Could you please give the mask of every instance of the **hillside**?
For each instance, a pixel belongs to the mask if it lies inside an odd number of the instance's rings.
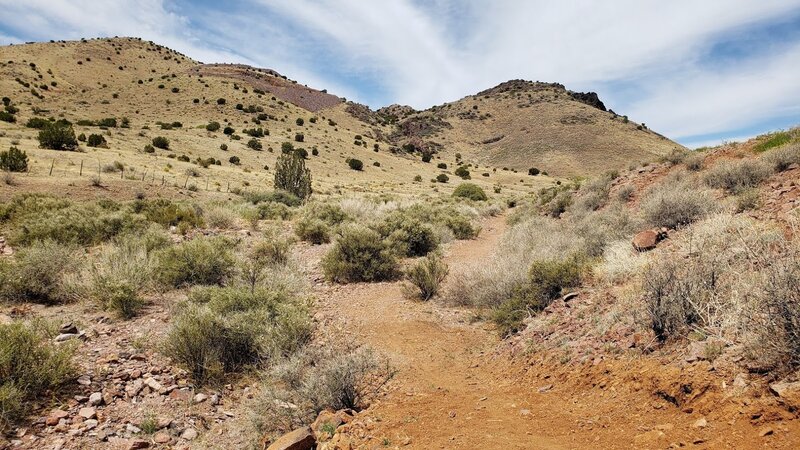
[[[193,184],[201,190],[218,191],[271,187],[274,163],[285,141],[306,149],[316,192],[323,195],[341,192],[394,192],[417,195],[450,190],[456,185],[454,154],[443,154],[424,164],[418,156],[397,151],[388,141],[377,139],[368,125],[345,112],[346,105],[336,96],[295,83],[274,71],[238,65],[203,64],[157,44],[133,38],[112,38],[5,46],[0,49],[0,91],[19,111],[13,124],[0,121],[0,147],[15,145],[32,157],[31,171],[24,181],[28,190],[53,191],[52,186],[39,177],[57,174],[67,192],[82,195],[72,184],[118,162],[124,166],[124,173],[100,173],[112,191],[134,193],[138,188],[120,180],[143,179],[152,185],[183,188]],[[57,152],[40,149],[35,138],[38,130],[24,126],[32,118],[72,121],[76,134],[103,134],[108,147],[88,148],[82,143],[79,152]],[[553,178],[521,176],[483,164],[471,168],[474,181],[490,191],[496,186],[509,193],[530,191],[553,182]],[[169,149],[146,153],[142,151],[157,135],[169,139]],[[357,172],[349,169],[346,162],[350,158],[362,159],[364,170]],[[442,172],[450,177],[450,183],[430,182]],[[260,128],[269,135],[252,137],[245,133]],[[203,169],[198,159],[220,161]],[[214,121],[221,125],[218,130],[208,131],[205,126]],[[114,126],[104,126],[98,120],[115,118]],[[253,138],[262,151],[247,147]],[[225,126],[233,128],[233,135],[223,134]],[[235,155],[240,161],[237,166],[228,162]],[[445,162],[447,170],[436,167]]]
[[[608,170],[626,168],[630,165],[654,160],[684,147],[645,127],[607,109],[594,93],[578,93],[569,91],[561,84],[512,80],[460,100],[421,111],[395,105],[373,112],[352,105],[349,110],[353,115],[378,126],[378,132],[399,146],[410,144],[449,157],[459,152],[466,162],[527,172],[532,166],[556,176],[569,176],[598,174]]]

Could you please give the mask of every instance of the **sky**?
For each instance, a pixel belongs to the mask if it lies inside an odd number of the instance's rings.
[[[376,108],[394,103],[405,104],[421,109],[462,98],[512,78],[562,83],[574,91],[596,91],[608,107],[690,147],[745,139],[759,134],[800,124],[800,0],[574,0],[560,2],[537,0],[115,0],[0,0],[0,46],[20,42],[134,35],[172,48],[203,62],[235,62],[270,68],[303,83]]]

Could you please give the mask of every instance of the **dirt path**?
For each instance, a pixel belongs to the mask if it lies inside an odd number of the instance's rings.
[[[506,354],[498,354],[498,336],[484,323],[470,323],[469,313],[405,298],[401,282],[339,286],[321,283],[316,286],[320,318],[329,325],[351,335],[389,357],[399,371],[389,394],[359,416],[364,426],[354,433],[359,448],[476,449],[641,448],[661,448],[691,446],[698,448],[790,448],[797,443],[797,425],[777,425],[769,436],[759,436],[763,426],[752,423],[750,416],[736,404],[728,403],[718,420],[714,415],[715,403],[699,408],[678,407],[648,392],[647,372],[658,373],[662,367],[659,361],[640,360],[603,363],[599,366],[569,364],[559,367],[511,362]],[[504,217],[495,217],[485,221],[481,235],[475,240],[454,242],[445,253],[451,271],[487,260],[505,230]],[[709,416],[709,426],[696,427],[697,419]]]
[[[372,433],[381,442],[385,437],[391,445],[407,444],[414,448],[533,448],[560,448],[555,441],[536,435],[530,431],[516,390],[497,384],[491,367],[480,364],[498,342],[496,336],[481,326],[466,324],[464,314],[441,308],[434,304],[410,300],[404,297],[401,282],[389,283],[349,285],[345,288],[326,286],[319,292],[324,309],[330,317],[336,316],[350,327],[369,345],[389,356],[399,371],[392,394],[369,410],[371,415],[378,421]],[[454,242],[445,257],[452,270],[488,257],[505,229],[504,219],[497,217],[486,222],[479,237],[475,240]]]

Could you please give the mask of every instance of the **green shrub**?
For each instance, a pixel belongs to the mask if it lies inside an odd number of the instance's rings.
[[[466,180],[471,178],[469,170],[464,166],[459,166],[454,172],[455,175],[460,177],[461,178]]]
[[[530,268],[527,278],[523,284],[517,287],[511,299],[500,304],[493,313],[493,319],[502,335],[507,336],[520,330],[523,325],[523,319],[533,313],[541,311],[562,294],[564,290],[578,286],[588,267],[584,257],[580,255],[573,255],[566,258],[534,261]]]
[[[536,176],[540,174],[541,173],[539,169],[537,168],[529,168],[528,173],[531,176]]]
[[[119,205],[98,203],[74,204],[68,201],[58,200],[42,196],[25,196],[14,199],[6,212],[13,216],[12,220],[14,225],[10,240],[18,244],[27,244],[40,240],[52,240],[62,243],[86,245],[96,244],[108,240],[121,233],[145,227],[145,221],[143,217],[121,209]]]
[[[222,285],[232,276],[234,267],[234,259],[231,250],[232,243],[227,239],[219,237],[213,238],[202,238],[198,237],[166,249],[159,253],[158,270],[161,282],[167,286],[180,287],[194,285]]]
[[[16,116],[6,111],[0,111],[0,121],[2,121],[10,123],[15,123],[16,121]]]
[[[294,232],[302,240],[317,245],[330,242],[331,238],[330,231],[330,227],[323,221],[314,217],[304,216],[295,223]]]
[[[436,249],[439,244],[439,240],[435,231],[432,226],[418,219],[395,214],[388,216],[378,228],[384,238],[391,248],[395,250],[398,254],[408,256],[423,256]]]
[[[310,339],[313,328],[307,304],[284,292],[264,289],[216,288],[192,289],[188,302],[182,306],[168,334],[164,347],[165,353],[187,369],[198,383],[221,381],[226,373],[238,371],[249,366],[256,366],[275,357],[290,355],[302,347]]]
[[[305,167],[305,159],[294,153],[284,153],[278,157],[275,168],[274,187],[277,190],[288,192],[303,200],[308,199],[312,193],[311,183],[312,183],[310,170]]]
[[[775,132],[759,138],[760,142],[754,147],[754,152],[763,152],[773,148],[779,147],[789,143],[793,140],[792,132],[781,131],[779,132]]]
[[[0,152],[0,170],[12,172],[26,172],[28,168],[28,158],[26,152],[20,150],[16,147],[12,146],[6,151]]]
[[[291,218],[294,212],[289,207],[282,203],[272,202],[259,204],[256,209],[259,220],[285,220]]]
[[[237,156],[231,156],[229,159],[229,163],[235,165],[239,165],[240,163],[240,158]]]
[[[474,201],[484,201],[488,199],[487,195],[485,193],[482,188],[475,184],[471,183],[462,183],[458,186],[457,186],[452,195],[454,197],[467,198]]]
[[[249,202],[255,205],[262,203],[280,203],[290,207],[300,206],[302,200],[296,196],[286,191],[277,190],[270,192],[247,192],[242,195]]]
[[[341,235],[333,247],[323,258],[322,266],[326,276],[330,280],[343,283],[364,281],[369,282],[393,279],[398,274],[398,265],[396,257],[377,232],[360,226],[351,226],[343,229]]]
[[[407,271],[406,276],[407,280],[413,284],[417,289],[419,298],[423,300],[428,300],[436,295],[439,291],[441,285],[448,273],[448,266],[438,255],[432,254],[427,256],[419,261]]]
[[[201,214],[196,207],[175,203],[167,199],[157,199],[153,200],[136,200],[132,205],[132,210],[136,213],[142,214],[150,221],[166,227],[175,226],[181,230],[185,230],[203,225]]]
[[[13,260],[6,259],[0,260],[0,300],[7,302],[32,302],[46,304],[54,304],[66,302],[70,299],[70,290],[66,283],[66,277],[76,272],[80,266],[80,262],[77,258],[74,248],[49,241],[37,242],[27,247],[20,247]]]
[[[90,134],[87,139],[87,146],[92,147],[98,147],[105,146],[106,144],[106,140],[102,135],[96,134]]]
[[[115,312],[121,317],[126,319],[134,317],[140,310],[145,303],[142,293],[153,287],[155,261],[152,250],[147,248],[146,241],[137,239],[128,239],[119,246],[110,246],[103,249],[90,269],[86,286],[86,296],[104,309]],[[160,247],[164,243],[155,245]]]
[[[253,138],[248,141],[247,146],[249,148],[253,150],[260,151],[263,149],[263,146],[259,140],[255,138]]]
[[[50,124],[50,121],[46,119],[37,117],[32,117],[27,121],[26,126],[26,127],[36,129],[41,129]]]
[[[438,174],[436,177],[436,181],[440,183],[446,183],[449,181],[449,177],[445,174]],[[418,176],[420,179],[421,182],[421,177]]]
[[[340,205],[328,202],[314,202],[308,204],[304,209],[304,216],[320,220],[331,226],[340,224],[350,219],[350,218]]]
[[[735,161],[720,161],[705,174],[705,183],[711,187],[724,189],[732,193],[737,193],[749,188],[755,187],[771,175],[771,169],[765,162],[758,160],[743,159]]]
[[[350,158],[347,162],[350,169],[354,170],[359,171],[363,170],[363,162],[360,160],[354,158]]]
[[[28,414],[31,406],[41,399],[51,397],[57,394],[73,380],[76,370],[71,360],[75,347],[68,345],[57,345],[52,342],[50,334],[43,323],[24,324],[19,321],[8,324],[0,324],[0,431],[4,431],[15,422]]]
[[[58,122],[48,124],[39,131],[38,139],[42,148],[57,150],[73,150],[77,149],[78,143],[72,125],[68,125]]]
[[[152,139],[152,145],[157,148],[165,150],[169,150],[169,141],[166,137],[160,136],[158,136]]]
[[[210,132],[214,132],[218,131],[221,127],[220,123],[215,121],[212,121],[205,126],[206,130]]]

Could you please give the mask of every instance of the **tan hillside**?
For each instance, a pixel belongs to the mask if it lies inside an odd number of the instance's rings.
[[[275,161],[284,141],[309,151],[316,148],[319,154],[308,159],[316,191],[321,194],[340,192],[397,192],[403,194],[421,194],[441,190],[446,192],[458,184],[459,178],[453,175],[456,164],[453,154],[444,154],[429,163],[422,163],[418,156],[390,153],[391,144],[377,139],[369,126],[344,112],[346,107],[338,97],[300,85],[271,70],[235,65],[201,64],[167,48],[134,38],[118,38],[16,45],[0,48],[0,90],[19,110],[14,124],[0,122],[0,147],[6,148],[14,143],[32,157],[31,182],[39,183],[38,175],[56,174],[69,184],[72,177],[78,179],[83,164],[83,178],[97,173],[98,168],[119,162],[126,166],[124,176],[160,185],[184,187],[194,184],[201,189],[217,190],[271,188]],[[66,119],[73,122],[76,134],[103,133],[109,148],[88,148],[81,142],[81,152],[60,152],[38,149],[37,130],[24,126],[31,117]],[[552,183],[552,178],[521,176],[482,164],[472,170],[472,180],[490,191],[497,186],[509,193],[530,191]],[[257,138],[263,151],[254,151],[246,146],[251,139],[243,130],[261,127],[270,135]],[[170,140],[169,150],[149,154],[142,151],[158,135]],[[80,126],[79,120],[96,121],[116,117],[117,127]],[[358,172],[348,169],[346,159],[362,159],[364,169]],[[220,160],[221,165],[199,168],[196,158]],[[449,184],[430,183],[440,172],[449,175]],[[222,125],[216,132],[206,131],[205,126],[214,120]],[[239,140],[223,134],[224,127],[231,126]],[[228,163],[232,155],[241,159],[238,167]],[[113,175],[100,174],[113,185],[118,184]],[[164,130],[162,125],[176,122],[182,126]],[[439,162],[447,163],[448,169],[436,168]],[[303,142],[295,142],[296,134],[303,134]],[[130,122],[126,129],[121,126],[124,117]],[[177,160],[184,154],[190,162]],[[229,146],[227,151],[219,150],[222,144]]]
[[[598,174],[607,170],[627,168],[629,164],[650,161],[683,147],[646,127],[606,110],[595,94],[572,93],[559,84],[513,80],[460,100],[417,112],[410,108],[396,106],[379,109],[369,121],[376,123],[396,123],[398,127],[384,126],[379,128],[381,132],[389,134],[398,145],[411,143],[440,152],[448,157],[460,152],[466,162],[527,172],[532,167],[560,176]],[[356,108],[350,108],[354,115],[363,119],[367,116]]]

